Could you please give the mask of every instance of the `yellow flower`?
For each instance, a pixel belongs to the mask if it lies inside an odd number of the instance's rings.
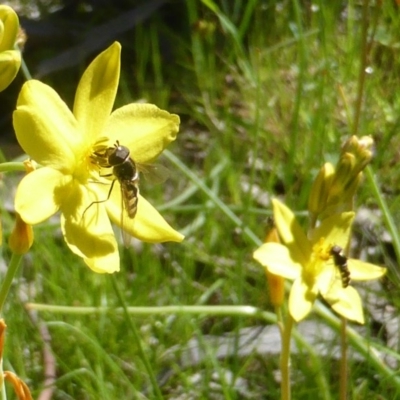
[[[112,112],[119,79],[121,45],[116,42],[94,60],[84,73],[78,86],[72,113],[55,91],[48,86],[36,80],[29,81],[22,86],[13,118],[14,126],[19,143],[29,156],[43,166],[25,176],[18,187],[15,200],[15,208],[25,222],[32,225],[42,222],[60,210],[62,231],[67,244],[73,252],[83,258],[86,264],[94,271],[111,273],[119,270],[119,256],[117,244],[110,221],[121,225],[121,198],[119,181],[115,182],[111,197],[107,200],[111,181],[106,184],[99,174],[98,166],[93,163],[93,154],[98,148],[98,143],[106,138],[111,146],[118,141],[129,149],[134,162],[148,163],[155,159],[171,141],[175,140],[179,126],[179,117],[149,104],[129,104]],[[124,222],[124,226],[129,234],[147,242],[182,241],[184,237],[172,228],[153,207],[140,195],[136,217]]]
[[[313,304],[319,294],[329,303],[334,310],[346,318],[362,323],[364,322],[361,300],[357,291],[351,286],[344,287],[340,279],[340,273],[330,251],[334,245],[345,249],[348,244],[354,212],[347,212],[326,218],[313,232],[310,240],[304,233],[291,210],[277,200],[273,200],[274,220],[283,244],[275,243],[265,243],[253,253],[254,258],[272,273],[294,281],[289,298],[289,309],[292,316],[296,321],[302,320],[311,310]],[[376,279],[384,275],[386,269],[362,261],[349,258],[346,263],[352,281]]]
[[[19,21],[17,16],[13,9],[5,5],[0,5],[0,91],[2,91],[8,87],[15,77],[21,65],[21,56],[19,51],[14,49],[14,45],[16,41],[19,28]]]

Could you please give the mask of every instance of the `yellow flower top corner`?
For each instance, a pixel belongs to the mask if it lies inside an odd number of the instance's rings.
[[[21,65],[21,56],[20,51],[14,48],[16,42],[19,29],[19,23],[18,16],[12,8],[6,5],[0,5],[0,92],[7,88],[14,79]]]

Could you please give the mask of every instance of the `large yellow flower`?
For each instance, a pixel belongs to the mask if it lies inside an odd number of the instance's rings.
[[[99,140],[103,143],[106,138],[110,147],[118,141],[130,149],[132,159],[139,163],[148,163],[154,160],[171,141],[175,140],[179,126],[179,117],[149,104],[129,104],[112,112],[119,80],[121,45],[116,42],[94,60],[86,70],[78,86],[72,113],[52,88],[36,80],[29,81],[22,87],[13,117],[15,130],[19,143],[29,156],[43,166],[25,176],[18,187],[15,200],[15,208],[27,224],[38,224],[60,210],[62,230],[66,241],[71,250],[84,259],[85,263],[94,271],[111,273],[119,270],[119,256],[117,244],[110,221],[121,225],[121,198],[119,182],[116,182],[110,198],[106,201],[110,188],[110,181],[105,184],[99,173],[99,169],[93,162],[93,154],[98,148]],[[172,228],[140,194],[136,218],[124,221],[124,227],[129,234],[148,242],[181,241],[184,237]]]
[[[254,252],[254,258],[272,273],[294,281],[289,298],[289,309],[292,316],[296,321],[303,319],[311,310],[313,304],[319,294],[327,301],[336,312],[349,319],[362,323],[364,320],[361,300],[357,291],[351,286],[343,287],[339,271],[331,252],[333,245],[344,249],[348,245],[354,213],[350,212],[339,214],[326,218],[314,231],[311,238],[307,238],[291,210],[277,200],[273,200],[274,217],[276,226],[283,244],[269,242],[264,244]],[[349,258],[346,266],[350,273],[350,277],[352,281],[376,279],[384,275],[386,269],[362,261]]]
[[[15,77],[21,65],[21,58],[20,51],[14,49],[15,44],[19,28],[19,21],[17,15],[11,7],[4,5],[0,5],[0,91],[3,91],[12,81]]]

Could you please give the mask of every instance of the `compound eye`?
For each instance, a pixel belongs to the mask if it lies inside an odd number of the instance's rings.
[[[110,148],[110,151],[108,155],[109,163],[113,165],[117,165],[122,163],[126,161],[128,158],[130,153],[129,149],[123,146],[119,146],[114,148],[113,147],[112,152]]]

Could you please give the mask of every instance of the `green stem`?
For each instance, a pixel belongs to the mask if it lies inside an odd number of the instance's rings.
[[[348,376],[347,353],[347,321],[343,316],[341,319],[340,331],[341,345],[340,375],[340,389],[339,396],[340,400],[347,400],[348,380]]]
[[[242,316],[257,318],[266,322],[273,323],[277,323],[277,318],[276,314],[264,311],[252,306],[162,306],[160,307],[127,307],[126,310],[130,316],[149,315],[165,315],[167,314],[184,315],[193,314],[191,315]],[[351,328],[347,326],[346,333],[348,341],[361,355],[363,355],[380,374],[392,382],[396,389],[400,391],[400,377],[396,377],[396,372],[391,369],[384,363],[371,343],[367,341]],[[43,304],[29,303],[25,305],[28,310],[46,311],[56,313],[84,315],[90,314],[115,313],[121,313],[126,311],[122,308],[102,307],[78,307],[58,306]],[[341,322],[333,313],[320,303],[316,302],[314,308],[319,316],[323,318],[335,331],[339,331]],[[382,352],[386,351],[383,347]]]
[[[367,37],[369,21],[368,20],[368,10],[369,6],[368,4],[369,0],[363,0],[362,17],[361,50],[361,54],[360,67],[358,76],[357,93],[355,108],[354,120],[352,130],[352,135],[357,135],[359,127],[359,123],[361,114],[363,97],[365,84],[366,69],[368,48],[367,43]]]
[[[134,323],[128,312],[128,310],[124,299],[118,286],[115,274],[112,274],[112,281],[114,290],[122,306],[123,311],[125,319],[127,322],[132,333],[134,342],[135,342],[139,352],[139,355],[144,365],[147,372],[153,388],[156,399],[162,400],[163,398],[161,391],[150,362],[147,356],[142,342],[140,336]]]
[[[390,233],[393,242],[394,252],[395,250],[397,260],[400,261],[400,238],[397,226],[394,220],[384,197],[381,192],[375,176],[371,167],[367,166],[365,170],[366,177],[369,184],[379,205],[379,206],[382,211],[385,224]],[[392,270],[396,274],[398,279],[400,275],[397,269],[393,268]]]
[[[17,272],[21,260],[23,256],[13,253],[5,276],[0,290],[0,316],[3,312],[3,308],[12,283],[15,276]],[[5,400],[7,399],[4,382],[3,361],[1,358],[0,363],[0,400]]]
[[[289,315],[287,318],[286,323],[283,327],[282,348],[280,361],[281,379],[281,400],[291,400],[290,370],[290,357],[291,335],[294,322],[293,318]]]
[[[185,164],[180,161],[174,154],[167,150],[163,151],[163,155],[186,175],[199,189],[203,191],[216,206],[221,209],[224,213],[236,226],[240,227],[243,231],[243,235],[247,237],[254,245],[260,246],[262,242],[247,226],[243,226],[242,220],[209,188],[204,182],[199,179],[197,175],[187,168]]]
[[[0,163],[0,172],[4,172],[21,171],[26,171],[26,167],[25,167],[24,163],[20,162],[7,162],[3,163]]]
[[[0,400],[7,400],[7,396],[6,391],[4,377],[3,363],[3,359],[1,359],[0,362]]]
[[[0,291],[0,316],[3,312],[3,309],[5,302],[7,296],[13,280],[17,272],[21,260],[23,256],[24,255],[17,255],[13,253],[5,276],[3,280]]]
[[[311,373],[314,377],[315,381],[319,388],[320,400],[331,400],[330,388],[325,374],[326,370],[323,359],[316,348],[313,344],[308,342],[296,329],[293,329],[292,333],[298,347],[299,348],[304,348],[309,356],[309,362],[311,369],[312,367]]]
[[[23,56],[21,59],[21,70],[27,81],[32,79],[32,75],[30,73],[29,69],[26,64]],[[21,55],[23,54],[21,51]],[[19,47],[18,49],[20,50]]]
[[[395,371],[385,364],[378,352],[375,349],[372,343],[367,341],[354,330],[347,326],[346,331],[347,340],[351,346],[363,356],[381,375],[395,386],[397,391],[400,391],[400,378]],[[319,316],[325,320],[329,326],[336,330],[339,330],[341,321],[334,315],[324,307],[317,303],[315,303],[314,308]]]
[[[196,306],[170,306],[148,307],[125,307],[129,315],[142,316],[170,314],[182,315],[186,315],[190,314],[194,315],[221,316],[243,316],[259,318],[267,322],[273,323],[277,323],[277,316],[273,313],[264,311],[252,306],[206,306],[194,305]],[[81,315],[100,314],[109,312],[112,313],[120,313],[124,312],[124,308],[101,307],[81,307],[59,306],[35,303],[28,303],[24,306],[29,310],[44,311],[56,313]]]

